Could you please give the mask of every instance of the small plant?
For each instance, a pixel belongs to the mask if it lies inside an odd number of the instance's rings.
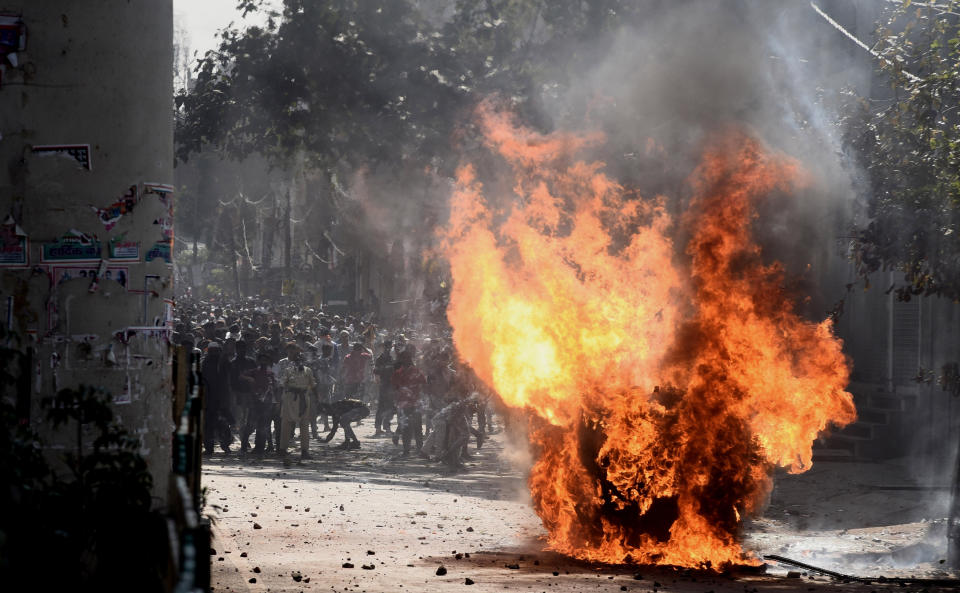
[[[134,583],[137,591],[161,591],[166,535],[163,515],[151,509],[152,478],[139,451],[140,443],[114,420],[109,394],[99,389],[84,386],[64,390],[42,402],[56,437],[68,435],[65,454],[56,454],[35,431],[19,422],[13,406],[6,400],[0,401],[0,415],[5,426],[0,433],[0,470],[7,484],[0,492],[0,571],[14,579],[12,590],[65,587],[116,589]]]
[[[139,454],[140,442],[114,421],[110,395],[99,388],[81,386],[77,389],[62,389],[55,397],[44,400],[48,419],[55,429],[70,425],[75,431],[75,450],[65,455],[65,461],[74,479],[67,482],[74,490],[83,509],[111,509],[117,512],[145,511],[150,509],[152,480],[143,457]],[[91,431],[95,435],[90,442],[84,442],[84,434]]]

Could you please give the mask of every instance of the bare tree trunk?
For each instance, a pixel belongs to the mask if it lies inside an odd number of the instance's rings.
[[[201,216],[201,201],[203,196],[209,195],[212,185],[212,166],[209,158],[200,154],[198,163],[199,181],[197,191],[195,192],[194,207],[194,216],[193,223],[195,227],[193,235],[192,255],[194,264],[198,264],[198,245],[200,233],[200,225],[199,221],[204,220]]]
[[[284,223],[285,234],[284,253],[284,278],[289,279],[291,275],[292,241],[292,185],[287,188],[286,197],[286,205]]]
[[[236,225],[231,214],[228,220],[228,227],[230,230],[230,249],[232,256],[232,264],[235,293],[238,299],[242,299],[239,276],[238,265],[238,257],[239,253],[237,248],[236,235]]]
[[[278,221],[277,196],[274,194],[268,216],[261,217],[261,228],[262,238],[260,247],[261,249],[261,267],[265,269],[269,269],[273,267],[274,247],[274,243],[276,235],[276,228]]]

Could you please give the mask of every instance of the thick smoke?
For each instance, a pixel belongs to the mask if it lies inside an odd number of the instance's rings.
[[[841,90],[851,85],[863,91],[869,86],[870,58],[829,25],[804,2],[781,0],[650,1],[642,22],[619,26],[587,43],[580,39],[562,88],[541,80],[542,96],[522,110],[544,130],[601,131],[608,137],[596,159],[605,161],[607,173],[647,198],[663,195],[671,200],[674,213],[680,212],[689,193],[686,182],[711,135],[736,125],[772,147],[798,159],[808,173],[807,184],[796,194],[760,205],[762,222],[755,230],[768,258],[784,261],[792,275],[803,283],[799,291],[811,296],[805,313],[819,319],[842,293],[847,271],[835,254],[851,224],[855,206],[850,171],[841,155],[834,115],[830,110]],[[348,182],[351,195],[356,195],[375,236],[430,236],[446,212],[449,187],[438,174],[426,185],[392,169],[354,171]],[[868,32],[878,11],[867,2],[821,2],[822,7],[853,31]],[[423,243],[407,241],[407,252],[414,260]],[[470,133],[458,138],[459,148],[470,152]]]
[[[793,272],[806,271],[809,264],[815,276],[825,274],[832,248],[849,223],[853,196],[850,173],[845,169],[831,118],[823,106],[846,85],[865,82],[852,75],[869,76],[870,68],[861,55],[850,51],[852,44],[816,15],[806,2],[761,1],[667,2],[657,4],[644,23],[620,29],[609,43],[609,50],[584,72],[575,74],[571,92],[546,103],[558,128],[600,127],[607,135],[611,153],[605,159],[613,173],[641,191],[646,198],[661,193],[676,201],[686,194],[685,182],[710,135],[731,126],[741,126],[770,146],[798,159],[810,174],[805,190],[789,199],[765,204],[761,225],[756,230],[770,257],[784,260]],[[844,10],[848,20],[856,16],[851,10]]]
[[[837,241],[850,227],[853,202],[851,180],[835,136],[834,116],[826,108],[846,86],[868,87],[871,60],[803,2],[783,0],[673,0],[647,3],[642,22],[618,26],[571,51],[566,86],[538,79],[542,94],[522,111],[546,130],[601,131],[607,135],[604,152],[595,156],[607,164],[607,173],[648,198],[661,194],[674,201],[675,212],[682,210],[686,181],[711,133],[739,125],[769,145],[800,160],[810,174],[805,190],[789,199],[766,204],[757,232],[771,259],[781,259],[813,287],[827,276]],[[419,172],[386,169],[350,171],[341,177],[351,196],[355,196],[375,237],[430,235],[446,213],[449,188],[440,175],[428,173],[426,186]],[[821,2],[822,6],[851,30],[869,31],[877,9],[864,2]],[[811,316],[821,316],[836,294],[810,305]],[[458,148],[472,152],[470,134],[458,135]],[[425,246],[407,241],[408,254]],[[469,127],[469,117],[459,111],[464,129]],[[490,97],[477,95],[477,104]]]

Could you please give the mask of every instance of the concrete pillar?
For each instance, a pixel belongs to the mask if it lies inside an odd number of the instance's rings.
[[[0,230],[0,318],[19,338],[10,344],[33,353],[29,379],[31,422],[52,440],[58,439],[43,424],[37,402],[59,389],[85,384],[101,386],[115,396],[114,410],[125,426],[140,438],[154,481],[154,493],[160,506],[165,502],[171,455],[171,356],[165,324],[172,309],[172,196],[173,163],[172,96],[172,0],[133,2],[126,0],[9,0],[2,8],[20,19],[26,30],[26,48],[5,59],[0,98],[0,221],[11,223]],[[16,18],[0,18],[0,26]]]

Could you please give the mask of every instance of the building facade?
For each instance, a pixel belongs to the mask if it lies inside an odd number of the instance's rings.
[[[125,427],[139,438],[154,480],[154,494],[158,507],[165,502],[171,457],[171,360],[168,323],[172,320],[173,296],[171,256],[173,239],[172,0],[133,3],[125,1],[11,0],[0,17],[0,50],[2,57],[0,89],[0,211],[2,246],[0,253],[0,303],[7,347],[22,353],[16,388],[6,387],[5,396],[17,398],[17,410],[55,449],[62,438],[45,426],[40,400],[61,390],[90,384],[112,394],[114,411]]]

